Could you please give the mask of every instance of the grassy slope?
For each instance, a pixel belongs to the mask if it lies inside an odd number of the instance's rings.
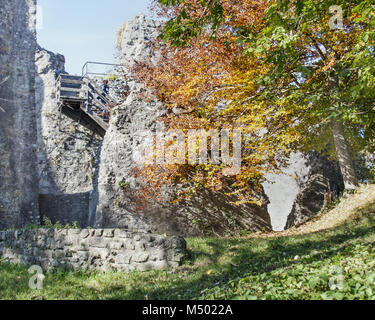
[[[175,270],[125,273],[74,273],[60,272],[48,273],[44,282],[44,290],[34,291],[28,288],[29,275],[25,267],[10,265],[4,262],[0,262],[0,299],[190,299],[363,299],[375,299],[375,185],[362,187],[355,195],[344,197],[335,209],[304,226],[287,232],[240,239],[188,239],[188,246],[191,253],[191,258],[186,265]],[[328,225],[335,228],[323,231]]]

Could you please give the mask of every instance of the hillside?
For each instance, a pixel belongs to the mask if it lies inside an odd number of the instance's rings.
[[[44,289],[36,292],[28,288],[29,275],[26,268],[0,262],[0,299],[197,299],[375,299],[375,185],[362,186],[356,193],[345,195],[334,208],[302,226],[284,232],[258,235],[251,237],[218,239],[208,238],[187,239],[191,257],[184,266],[174,270],[124,273],[112,273],[84,272],[76,273],[59,271],[47,274],[44,283]]]

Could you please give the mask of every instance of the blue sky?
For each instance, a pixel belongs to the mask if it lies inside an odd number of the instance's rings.
[[[41,9],[42,17],[42,26],[38,31],[38,43],[44,48],[50,51],[63,54],[66,59],[66,69],[69,73],[76,74],[80,74],[83,64],[87,61],[116,62],[115,57],[115,43],[117,31],[124,22],[131,19],[136,15],[140,13],[148,14],[149,0],[42,0],[38,0],[38,5]]]

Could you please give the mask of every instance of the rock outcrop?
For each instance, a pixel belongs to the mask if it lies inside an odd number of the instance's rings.
[[[271,217],[272,224],[274,231],[280,231],[284,230],[286,223],[288,217],[298,196],[301,192],[308,180],[311,168],[308,164],[308,160],[303,153],[293,153],[291,156],[286,167],[281,170],[281,173],[275,174],[266,174],[266,180],[263,184],[265,192],[269,198],[270,202],[268,206],[268,211]]]
[[[315,152],[311,152],[306,157],[308,173],[303,180],[299,181],[299,188],[300,192],[298,193],[292,209],[287,219],[285,229],[287,229],[305,222],[318,213],[324,207],[326,200],[331,201],[342,193],[344,189],[344,183],[338,163],[333,161],[330,161],[324,157],[320,156]]]
[[[73,120],[60,113],[56,100],[56,81],[59,74],[65,72],[65,58],[61,55],[50,52],[39,47],[35,55],[36,73],[36,93],[38,136],[38,164],[40,184],[40,195],[39,200],[41,215],[50,218],[52,222],[71,223],[76,220],[82,228],[91,225],[90,220],[96,209],[97,196],[96,189],[98,163],[100,156],[101,137]]]
[[[157,63],[158,59],[158,53],[153,52],[151,42],[152,40],[156,39],[159,34],[162,24],[159,22],[151,19],[147,19],[145,15],[139,15],[123,25],[118,35],[117,43],[117,47],[120,51],[121,64],[127,69],[133,66],[136,61],[140,61],[147,57],[149,57],[153,63]]]
[[[343,181],[338,164],[334,161],[330,161],[314,152],[305,154],[299,153],[295,153],[290,157],[288,165],[282,170],[280,174],[268,174],[266,177],[267,181],[263,185],[266,193],[270,200],[268,211],[270,214],[274,230],[280,231],[306,221],[318,213],[323,208],[325,195],[332,193],[332,197],[337,197],[343,190]]]
[[[39,191],[37,161],[37,139],[35,93],[35,71],[34,56],[36,48],[35,17],[36,5],[35,0],[1,0],[0,5],[0,228],[15,226],[20,226],[28,222],[35,222],[39,221],[38,198]]]

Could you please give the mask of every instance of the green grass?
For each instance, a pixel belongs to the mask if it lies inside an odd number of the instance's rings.
[[[46,274],[43,290],[35,291],[28,288],[29,275],[26,267],[11,265],[5,262],[0,262],[0,299],[164,299],[375,299],[375,203],[364,209],[344,225],[332,230],[308,235],[263,239],[224,239],[202,238],[188,239],[188,246],[191,256],[185,265],[175,270],[125,273],[115,272],[106,273],[92,272],[73,273],[57,271]],[[342,273],[337,273],[340,268]]]

